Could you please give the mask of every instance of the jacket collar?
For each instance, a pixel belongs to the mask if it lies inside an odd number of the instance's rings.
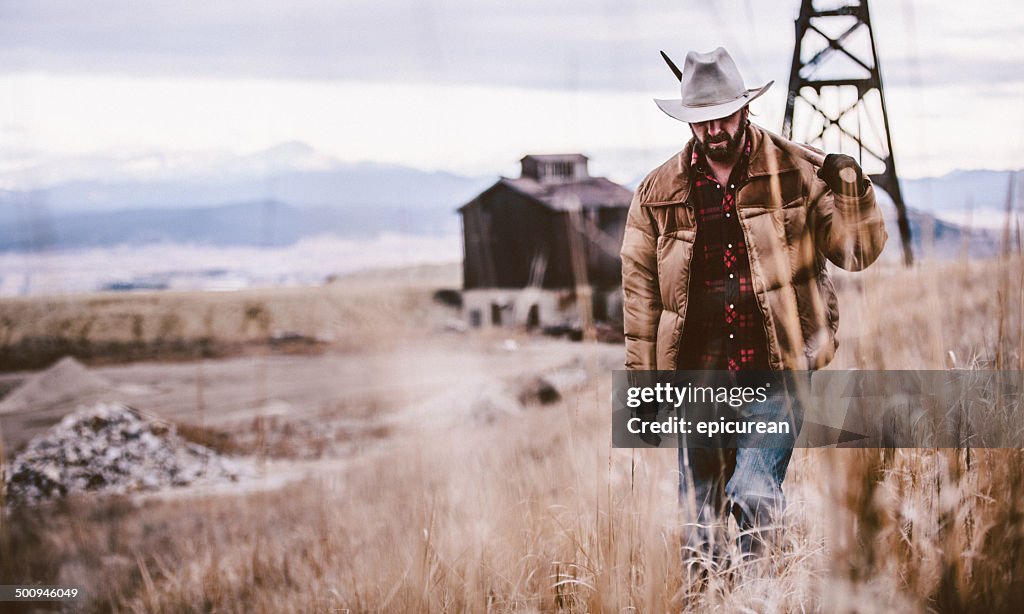
[[[685,203],[689,197],[692,185],[691,170],[690,164],[695,143],[695,138],[691,138],[682,150],[653,172],[645,191],[641,196],[641,204],[654,206]],[[795,150],[788,146],[780,146],[781,138],[754,124],[750,124],[747,137],[751,139],[751,151],[747,174],[748,178],[784,173],[798,169],[798,160],[804,157],[799,149]]]

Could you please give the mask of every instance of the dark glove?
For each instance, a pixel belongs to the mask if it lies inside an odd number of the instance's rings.
[[[866,191],[867,185],[860,167],[853,157],[843,154],[828,154],[825,159],[817,174],[834,193],[852,196],[862,196]]]
[[[659,408],[659,404],[655,402],[641,402],[641,406],[634,410],[634,416],[638,418],[645,424],[649,424],[657,421]],[[650,433],[645,431],[639,435],[642,440],[649,445],[656,447],[660,445],[662,437],[656,433]]]

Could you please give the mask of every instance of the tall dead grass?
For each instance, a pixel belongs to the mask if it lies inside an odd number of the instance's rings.
[[[789,501],[783,536],[760,559],[715,572],[700,590],[681,569],[674,451],[610,449],[610,377],[601,377],[559,403],[487,425],[439,430],[423,424],[354,459],[349,465],[270,492],[148,503],[71,501],[48,510],[15,510],[8,519],[10,542],[0,564],[3,582],[76,583],[86,588],[93,611],[142,612],[217,611],[222,612],[469,611],[1010,612],[1024,602],[1024,450],[797,450],[785,486]],[[869,368],[1021,367],[1021,260],[987,263],[923,264],[913,271],[881,267],[840,282],[843,344],[835,366]]]

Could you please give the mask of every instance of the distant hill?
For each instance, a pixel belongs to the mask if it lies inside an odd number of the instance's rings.
[[[908,207],[908,220],[911,230],[912,250],[916,257],[926,256],[942,260],[953,259],[965,256],[973,258],[987,258],[998,254],[1001,247],[1001,232],[993,229],[966,228],[943,220],[933,215]],[[882,257],[886,259],[898,260],[903,258],[902,245],[898,227],[896,211],[886,196],[881,204],[889,236]]]
[[[326,234],[342,237],[370,237],[389,232],[430,235],[451,234],[460,227],[456,209],[494,181],[494,177],[476,178],[375,163],[345,164],[328,161],[326,169],[306,170],[314,153],[302,144],[289,144],[252,157],[225,161],[202,172],[145,180],[64,181],[43,189],[0,192],[0,251],[52,249],[173,242],[216,245],[278,246],[291,244],[304,237]]]
[[[325,234],[354,239],[370,237],[389,232],[409,235],[450,235],[458,232],[460,221],[452,206],[423,209],[384,206],[298,207],[275,201],[262,201],[208,207],[137,209],[91,213],[58,214],[30,223],[11,219],[10,210],[0,209],[0,224],[9,230],[0,235],[0,251],[9,251],[177,243],[229,246],[279,247],[293,244],[303,238]],[[911,207],[909,215],[915,253],[928,252],[940,258],[957,257],[966,250],[971,257],[986,257],[996,254],[1001,244],[1001,231],[993,229],[968,229]],[[895,210],[886,194],[880,193],[880,201],[890,235],[885,257],[899,258],[900,244]]]
[[[369,164],[360,164],[334,170],[312,171],[292,171],[263,175],[221,178],[199,178],[146,182],[124,181],[120,182],[74,181],[20,195],[22,202],[38,202],[57,212],[107,211],[140,208],[186,208],[215,206],[228,202],[278,201],[295,206],[323,206],[340,207],[363,206],[398,206],[421,209],[455,206],[459,200],[472,198],[474,189],[487,181],[438,172],[426,172],[409,168]],[[3,198],[8,201],[14,200],[15,194],[7,193]]]
[[[933,177],[902,180],[901,185],[905,199],[910,206],[933,213],[964,209],[969,206],[978,209],[995,209],[1003,212],[1006,201],[1011,171],[975,170],[959,170],[937,177]],[[1024,186],[1020,186],[1022,178],[1018,170],[1018,195]]]
[[[360,238],[387,233],[434,235],[451,234],[458,231],[459,220],[453,206],[436,206],[432,208],[410,208],[377,205],[337,207],[316,206],[298,207],[275,201],[261,201],[206,207],[134,209],[88,213],[75,212],[51,215],[34,219],[19,219],[10,209],[0,208],[0,226],[9,229],[0,235],[0,251],[9,251],[177,243],[229,246],[251,246],[274,247],[290,245],[305,237],[328,234],[344,238]]]
[[[144,180],[111,171],[104,175],[113,179],[64,181],[39,190],[0,192],[0,251],[59,249],[168,242],[229,246],[285,246],[307,237],[326,234],[346,238],[365,238],[387,233],[436,235],[456,233],[460,226],[455,209],[489,186],[497,177],[471,177],[375,163],[346,164],[327,158],[301,143],[288,143],[257,154],[224,158],[179,172],[174,164]],[[995,228],[1003,223],[1009,171],[972,170],[954,172],[935,178],[903,180],[902,185],[918,252],[925,245],[934,245],[936,254],[954,255],[967,245],[972,255],[988,255],[1001,235],[997,231],[967,230],[958,222],[969,220],[973,226]],[[891,219],[888,251],[899,245],[894,209],[887,201],[882,207]]]

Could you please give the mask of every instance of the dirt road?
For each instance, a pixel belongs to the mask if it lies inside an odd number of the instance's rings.
[[[48,428],[79,404],[100,401],[119,401],[166,419],[235,436],[231,443],[249,451],[261,444],[275,456],[273,445],[284,437],[294,440],[279,456],[288,456],[287,450],[296,450],[296,456],[309,456],[294,448],[306,442],[313,446],[358,440],[364,434],[384,435],[389,430],[403,427],[395,412],[416,411],[419,417],[443,422],[465,418],[453,410],[458,400],[494,385],[567,370],[605,370],[617,368],[621,361],[622,346],[601,344],[591,345],[526,335],[504,337],[451,333],[415,338],[386,347],[323,353],[319,355],[272,355],[178,363],[148,362],[88,369],[107,385],[79,396],[58,396],[0,414],[5,454],[9,458],[26,440]],[[6,377],[12,387],[33,377],[34,373],[21,373]]]

